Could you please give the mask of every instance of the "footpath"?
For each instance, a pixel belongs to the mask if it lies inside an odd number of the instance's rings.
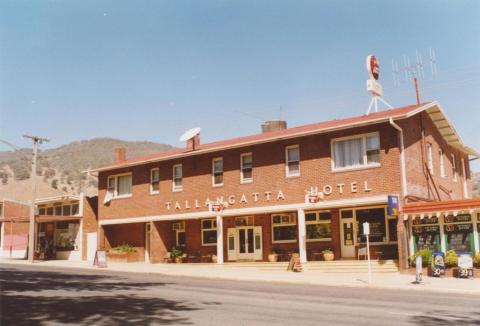
[[[268,282],[278,282],[327,286],[335,286],[365,288],[373,288],[397,290],[418,291],[449,293],[480,294],[480,279],[435,278],[424,276],[422,285],[412,284],[416,276],[397,273],[372,273],[372,282],[368,284],[368,273],[327,273],[316,270],[308,270],[308,264],[304,265],[304,271],[297,273],[278,268],[272,269],[265,268],[265,265],[257,265],[253,263],[248,266],[243,265],[237,266],[233,263],[221,265],[211,264],[159,264],[137,263],[109,263],[107,268],[99,268],[86,261],[71,261],[53,260],[51,261],[35,261],[33,266],[57,268],[70,268],[76,270],[88,270],[100,273],[122,272],[142,274],[156,274],[176,276],[208,278],[213,279],[223,279],[245,281]],[[7,259],[0,259],[0,265],[33,265],[25,260]]]

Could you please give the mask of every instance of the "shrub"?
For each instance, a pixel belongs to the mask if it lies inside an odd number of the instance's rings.
[[[179,247],[172,247],[171,252],[171,257],[173,258],[182,257],[184,252],[183,253],[183,249]]]
[[[124,244],[121,245],[113,248],[112,247],[111,251],[116,251],[128,253],[129,252],[136,252],[136,248],[129,244],[124,243]]]
[[[456,250],[448,250],[446,254],[445,263],[446,267],[456,267],[458,264],[458,257],[456,252],[454,251]]]
[[[415,267],[416,265],[416,261],[415,261],[417,256],[422,256],[422,267],[429,267],[431,266],[432,256],[432,251],[427,249],[423,249],[421,250],[416,252],[413,256],[409,257],[409,262],[412,267]]]
[[[474,256],[473,261],[473,263],[475,267],[480,268],[480,253],[478,253]]]

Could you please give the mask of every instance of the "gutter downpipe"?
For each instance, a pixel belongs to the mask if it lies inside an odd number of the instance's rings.
[[[400,271],[404,271],[408,269],[408,247],[407,234],[403,216],[401,215],[398,220],[397,227],[397,231],[399,243],[398,242],[399,250],[399,263]],[[401,174],[402,192],[403,196],[402,205],[403,206],[405,199],[408,195],[406,168],[405,156],[404,139],[403,129],[390,118],[389,121],[390,125],[396,129],[399,133],[400,149],[400,164]]]

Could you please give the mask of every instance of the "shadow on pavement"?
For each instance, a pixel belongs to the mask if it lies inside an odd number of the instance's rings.
[[[470,315],[472,316],[458,315],[453,313],[451,314],[447,314],[443,311],[434,311],[432,312],[428,312],[423,315],[414,316],[410,319],[413,324],[425,326],[434,326],[467,325],[480,325],[480,317],[477,313]]]
[[[168,283],[156,282],[132,282],[128,279],[117,276],[68,273],[58,272],[28,271],[6,268],[0,268],[0,325],[32,325],[41,324],[45,322],[57,324],[71,323],[76,325],[83,324],[96,325],[143,324],[191,324],[188,317],[180,316],[180,313],[200,309],[188,303],[140,295],[151,287],[163,286]],[[118,291],[128,291],[123,293]]]

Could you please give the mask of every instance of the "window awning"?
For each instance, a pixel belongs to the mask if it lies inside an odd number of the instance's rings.
[[[439,217],[443,215],[447,216],[451,215],[455,216],[461,214],[472,214],[476,212],[480,212],[480,198],[475,198],[473,199],[455,200],[449,201],[427,202],[412,203],[406,204],[403,208],[403,212],[404,219],[420,217],[420,219],[433,217],[434,216]]]

